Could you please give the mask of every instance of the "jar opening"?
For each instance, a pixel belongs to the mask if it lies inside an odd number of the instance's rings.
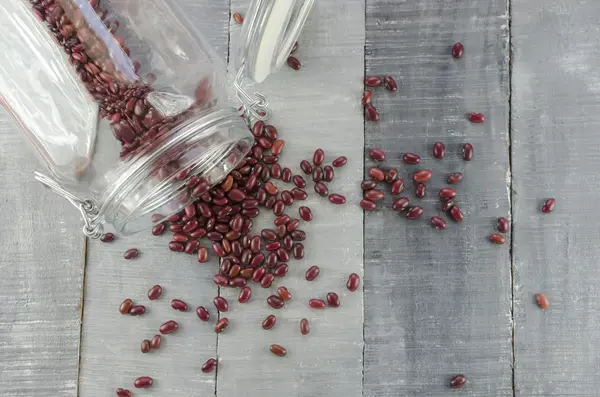
[[[248,77],[258,83],[264,81],[268,75],[277,70],[285,63],[305,23],[313,4],[315,0],[254,0],[249,7],[242,32],[242,40],[237,68],[246,68]]]
[[[233,108],[200,112],[187,122],[175,127],[152,143],[152,146],[124,165],[125,171],[102,193],[99,217],[114,225],[116,229],[124,234],[132,234],[148,228],[179,211],[188,204],[198,199],[198,195],[188,186],[190,177],[194,175],[208,182],[206,190],[223,180],[240,163],[251,148],[253,139],[246,125]]]

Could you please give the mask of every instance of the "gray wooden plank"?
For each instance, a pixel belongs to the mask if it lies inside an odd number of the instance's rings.
[[[303,69],[297,72],[286,66],[276,74],[270,76],[259,88],[269,97],[274,114],[271,120],[287,143],[280,162],[291,167],[294,172],[300,172],[299,164],[302,159],[311,158],[315,149],[320,146],[326,151],[328,163],[338,155],[346,155],[350,161],[344,168],[336,169],[337,176],[329,189],[348,196],[346,206],[336,207],[314,193],[311,181],[308,186],[309,198],[304,204],[312,208],[315,220],[301,227],[307,234],[305,259],[299,261],[291,260],[289,273],[284,279],[275,281],[268,291],[253,284],[253,300],[243,306],[235,302],[237,292],[220,290],[234,306],[227,314],[231,324],[227,331],[219,335],[218,350],[221,363],[218,376],[218,395],[226,397],[239,396],[362,396],[362,293],[349,293],[345,287],[348,275],[353,272],[362,273],[362,215],[357,205],[359,198],[357,183],[362,174],[363,126],[359,99],[362,87],[364,36],[364,2],[360,0],[337,0],[326,2],[317,1],[300,39],[300,48],[296,54],[303,63]],[[340,308],[321,311],[308,308],[308,299],[317,297],[321,298],[331,291],[339,292],[342,303]],[[288,286],[294,297],[284,309],[272,310],[264,301],[280,285]],[[321,275],[311,284],[304,279],[305,272],[313,263],[321,266]],[[283,358],[273,356],[268,350],[270,343],[280,343],[288,349],[288,355]],[[261,328],[261,321],[272,312],[279,319],[274,329],[266,331]],[[310,320],[311,332],[307,337],[299,333],[299,320],[304,317]],[[248,1],[234,0],[230,11],[245,13]],[[272,216],[265,216],[255,223],[255,231],[272,225]],[[239,27],[234,25],[232,29],[232,47],[236,43]],[[297,217],[296,203],[288,213]],[[279,187],[291,188],[280,182]]]
[[[179,395],[183,396],[202,395],[214,395],[216,374],[202,374],[201,366],[207,359],[216,357],[216,335],[214,331],[214,321],[203,323],[195,316],[194,309],[200,305],[207,306],[214,320],[217,315],[211,300],[217,293],[217,288],[211,280],[217,266],[216,258],[205,264],[198,264],[195,256],[172,253],[167,247],[171,233],[156,238],[147,231],[135,236],[119,239],[110,244],[94,241],[90,243],[86,273],[84,317],[82,340],[80,385],[81,395],[87,397],[112,395],[117,387],[133,388],[133,379],[143,375],[153,376],[155,385],[143,393],[148,396]],[[180,5],[188,12],[188,16],[225,60],[227,55],[229,8],[228,1],[212,1],[180,0]],[[163,344],[159,350],[146,354],[139,352],[142,340],[153,336],[164,321],[175,319],[180,325],[178,332],[163,337]],[[128,297],[146,306],[148,311],[141,317],[121,316],[118,312],[119,302]],[[164,288],[163,297],[151,303],[146,296],[148,288],[160,283]],[[184,299],[191,309],[186,313],[175,312],[169,305],[172,298]],[[130,261],[123,260],[123,253],[130,247],[137,247],[141,253],[137,259]]]
[[[366,74],[389,74],[395,77],[400,87],[396,94],[376,89],[374,103],[381,115],[381,122],[366,124],[365,143],[367,148],[380,147],[387,150],[388,158],[382,167],[398,167],[409,191],[403,194],[426,209],[420,221],[411,221],[390,211],[392,197],[388,194],[384,203],[385,209],[365,215],[365,363],[364,378],[365,396],[449,396],[448,382],[453,375],[462,373],[468,377],[468,386],[459,394],[473,396],[512,396],[511,307],[511,265],[509,245],[493,246],[486,237],[493,232],[496,219],[509,214],[508,95],[508,29],[506,0],[439,1],[435,0],[414,1],[368,0],[367,8]],[[446,217],[448,229],[438,232],[428,224],[430,216],[441,215],[438,190],[445,186],[448,172],[465,172],[463,182],[457,186],[458,202],[465,213],[465,221],[457,225]],[[428,186],[428,195],[422,200],[416,199],[410,175],[414,169],[433,169],[434,175]],[[440,162],[431,157],[432,144],[439,140],[446,144],[446,158]],[[414,152],[423,156],[420,166],[402,165],[401,157],[404,152]],[[467,163],[461,159],[461,145],[469,141],[475,146],[475,158]],[[458,41],[465,43],[465,56],[458,61],[450,56],[451,45]],[[470,124],[465,117],[467,112],[484,112],[486,124]],[[365,172],[371,163],[367,158]]]
[[[85,239],[81,233],[79,214],[69,203],[44,188],[33,179],[33,172],[41,167],[27,144],[25,138],[4,110],[0,110],[0,235],[0,329],[0,344],[2,351],[0,358],[0,389],[3,396],[32,396],[63,397],[76,395],[77,389],[78,352],[80,329],[80,309]]]
[[[600,39],[596,33],[600,4],[592,0],[573,2],[551,0],[513,1],[513,102],[512,136],[514,223],[513,249],[515,270],[515,381],[518,396],[597,396],[599,386],[598,380],[600,335],[598,331],[600,324],[596,304],[600,275],[597,259],[600,254],[597,225],[600,219],[597,209],[600,204],[597,191],[600,162],[597,128],[600,121],[599,76],[598,68]],[[548,216],[539,211],[546,197],[556,197],[557,210]],[[534,295],[542,291],[548,296],[551,306],[546,312],[536,306]]]

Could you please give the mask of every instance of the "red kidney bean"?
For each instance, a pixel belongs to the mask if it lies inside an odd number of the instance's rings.
[[[416,197],[421,198],[423,198],[426,194],[426,185],[425,185],[422,183],[417,183],[415,186],[415,193]]]
[[[385,178],[385,175],[383,171],[381,169],[375,168],[371,168],[369,171],[369,176],[375,180],[382,182]]]
[[[318,148],[314,153],[313,158],[313,162],[316,166],[320,166],[323,163],[325,155],[324,151],[322,149]]]
[[[337,294],[333,292],[329,292],[327,295],[327,302],[330,307],[336,307],[336,308],[340,306],[340,300],[338,294]]]
[[[393,169],[388,170],[385,176],[385,178],[386,182],[391,184],[398,179],[398,172],[396,168],[391,168]]]
[[[370,104],[365,106],[364,111],[365,109],[365,118],[369,121],[378,121],[380,117],[378,112],[376,108]]]
[[[151,345],[150,341],[146,339],[145,341],[144,339],[141,345],[141,352],[144,353],[148,353],[151,349]]]
[[[360,284],[360,276],[355,273],[351,273],[349,277],[347,283],[347,289],[352,292],[355,292],[358,288]]]
[[[238,189],[233,189],[229,191],[228,195],[229,199],[235,202],[242,202],[246,197],[246,195],[242,190]]]
[[[418,206],[414,206],[409,210],[407,211],[406,216],[409,220],[414,220],[418,219],[422,216],[424,211],[422,207]]]
[[[384,197],[384,192],[380,190],[374,189],[373,190],[369,190],[364,193],[364,195],[365,199],[373,201],[378,201],[383,199]]]
[[[130,315],[135,316],[143,315],[146,311],[146,310],[145,306],[141,305],[136,305],[132,306],[129,312]]]
[[[196,313],[198,317],[201,321],[207,322],[209,320],[210,316],[208,311],[205,307],[201,306],[200,306],[196,308]]]
[[[497,228],[499,232],[503,233],[507,233],[509,230],[509,223],[508,219],[504,217],[500,217],[497,222]]]
[[[201,369],[203,373],[210,373],[214,371],[217,366],[217,362],[215,359],[211,358],[208,360],[203,364]]]
[[[297,50],[299,46],[298,41],[295,41],[291,50],[290,54],[292,54]]]
[[[458,206],[454,205],[450,210],[450,215],[454,221],[460,222],[464,219],[464,215],[462,211]]]
[[[219,242],[213,242],[212,245],[213,252],[219,257],[223,257],[225,256],[225,252],[222,246]]]
[[[290,206],[292,205],[294,201],[293,196],[289,191],[285,190],[281,193],[281,199],[286,206]]]
[[[260,237],[260,236],[257,235],[252,237],[250,245],[250,248],[253,253],[257,253],[261,251],[262,245],[262,241]]]
[[[124,255],[124,259],[129,260],[136,258],[139,254],[139,253],[138,249],[132,248],[126,251]]]
[[[173,299],[171,302],[171,307],[176,310],[185,312],[188,308],[187,304],[183,301],[179,299]]]
[[[328,198],[331,203],[333,204],[340,205],[345,204],[346,200],[345,196],[338,194],[330,194]]]
[[[276,322],[276,316],[274,315],[268,315],[262,323],[262,328],[266,330],[270,330],[271,329],[275,326]]]
[[[285,146],[285,141],[283,140],[278,139],[274,141],[272,146],[271,149],[271,153],[275,156],[277,156],[281,154],[282,153]]]
[[[280,179],[282,175],[282,169],[280,165],[276,163],[271,166],[270,172],[270,176],[275,179]],[[274,142],[277,143],[277,142],[278,141]]]
[[[473,145],[469,143],[467,143],[463,145],[463,159],[466,161],[470,161],[473,157],[473,151],[474,153]]]
[[[324,309],[326,306],[326,304],[324,300],[320,299],[310,299],[309,301],[309,305],[311,308],[318,309]]]
[[[210,240],[213,241],[219,241],[223,240],[223,236],[221,233],[214,231],[213,232],[209,232],[206,237]]]
[[[286,214],[285,214],[278,217],[274,220],[274,223],[276,226],[285,225],[291,220],[290,216]]]
[[[366,211],[375,211],[377,206],[375,202],[368,200],[364,199],[366,200],[361,200],[360,205],[361,208]]]
[[[204,237],[207,233],[206,229],[202,228],[200,228],[190,233],[190,237],[195,239]]]
[[[287,352],[287,350],[283,347],[280,345],[276,344],[272,344],[271,346],[270,344],[270,351],[274,354],[280,357],[282,357],[286,356]]]
[[[420,170],[422,171],[417,171],[413,173],[413,180],[416,182],[424,183],[431,179],[432,175],[432,171],[430,170]]]
[[[372,100],[373,92],[369,90],[365,90],[363,93],[363,95],[361,101],[362,105],[366,105],[371,104]]]
[[[363,191],[375,189],[377,186],[377,182],[373,180],[366,180],[361,183],[361,187]]]
[[[437,141],[433,146],[433,157],[437,159],[443,159],[445,155],[445,146],[443,142],[442,142]]]
[[[292,56],[290,56],[289,58],[288,56],[287,62],[288,66],[295,70],[299,70],[301,67],[301,62],[296,58]]]
[[[464,48],[463,44],[459,42],[456,42],[452,47],[451,53],[454,58],[460,58],[463,56]]]
[[[134,387],[137,388],[148,388],[152,386],[153,382],[153,378],[152,378],[148,376],[142,376],[135,379],[134,383]]]
[[[288,289],[284,286],[280,286],[279,288],[278,286],[277,292],[281,300],[286,301],[292,300],[291,299],[291,294]]]
[[[293,177],[293,181],[296,186],[300,188],[302,188],[306,187],[306,183],[304,179],[299,175],[297,175]]]
[[[306,239],[306,235],[304,231],[300,230],[295,230],[290,234],[293,240],[296,241],[303,241]]]
[[[183,252],[185,248],[183,244],[179,242],[175,241],[171,241],[169,244],[169,248],[171,251],[178,252]]]
[[[268,198],[265,204],[265,207],[272,210],[274,206],[277,201],[276,196],[272,196]]]
[[[448,184],[455,184],[459,183],[462,179],[463,178],[463,174],[459,172],[457,172],[449,175],[447,181]]]
[[[451,209],[455,204],[453,199],[449,199],[443,202],[445,203],[442,204],[442,208],[441,208],[443,212],[447,212],[451,210]]]
[[[107,233],[103,235],[102,235],[100,239],[101,241],[106,243],[114,241],[116,237],[115,236],[113,233]]]
[[[415,165],[420,163],[421,159],[419,155],[412,153],[405,153],[403,156],[403,161],[407,164]]]
[[[297,188],[293,188],[291,192],[295,200],[306,200],[307,196],[307,194],[304,190]]]
[[[131,309],[133,305],[133,301],[130,299],[124,299],[119,308],[119,311],[122,315],[129,314]]]
[[[213,299],[213,302],[218,311],[223,312],[227,312],[228,310],[228,303],[226,299],[220,296],[218,296]]]
[[[332,182],[335,176],[334,168],[328,165],[324,167],[324,172],[323,179],[327,182]]]
[[[176,242],[187,242],[189,239],[188,235],[186,233],[178,232],[173,234],[173,240]]]
[[[255,282],[260,282],[262,278],[266,273],[267,268],[260,266],[262,267],[258,267],[254,272],[252,276],[252,280]]]
[[[272,295],[267,298],[267,303],[274,309],[281,309],[284,305],[285,304],[283,300],[281,300],[278,296],[274,295]]]
[[[150,301],[151,300],[155,300],[159,298],[162,294],[163,291],[161,286],[159,285],[155,285],[149,290],[147,295]]]
[[[231,268],[232,261],[228,258],[225,258],[220,261],[220,267],[219,265],[220,272],[224,275],[228,274]]]
[[[298,226],[300,221],[297,219],[292,219],[286,226],[287,232],[291,233],[292,232],[297,229]]]
[[[238,299],[239,304],[240,303],[246,303],[251,299],[252,295],[252,291],[251,287],[247,286],[246,286],[242,288],[241,288]]]
[[[158,236],[163,234],[166,228],[166,226],[164,223],[160,223],[158,224],[152,228],[152,233],[154,236]]]
[[[317,182],[314,187],[315,192],[321,196],[322,197],[323,197],[327,196],[329,192],[327,186],[322,182]]]
[[[391,76],[385,76],[383,80],[385,87],[389,90],[393,92],[397,91],[398,87],[397,88],[397,84],[395,81]]]
[[[184,224],[172,224],[169,226],[169,230],[172,232],[179,232],[183,231]]]
[[[194,240],[193,240],[191,241],[190,241],[185,245],[184,252],[188,254],[193,254],[196,250],[198,247],[200,243],[198,241]]]
[[[150,343],[151,348],[154,349],[158,349],[160,348],[162,339],[160,334],[159,336],[158,333],[156,336],[155,334]]]
[[[275,241],[278,239],[277,235],[274,230],[268,229],[263,229],[261,232],[261,236],[267,241]]]
[[[303,244],[299,243],[296,243],[293,248],[293,252],[294,258],[298,260],[303,258],[304,256],[304,248]],[[280,260],[285,261],[289,260],[289,256],[285,259],[280,257]],[[279,255],[280,251],[279,253],[278,251],[278,257]]]
[[[269,273],[267,274],[265,274],[260,281],[260,284],[262,288],[270,288],[275,276],[273,274]]]
[[[456,197],[456,190],[451,188],[442,188],[439,192],[439,196],[442,198],[452,198]]]
[[[220,319],[219,319],[216,324],[215,327],[215,331],[216,333],[220,333],[228,326],[229,322],[228,318],[224,317]]]
[[[323,171],[321,167],[320,166],[316,166],[313,170],[312,177],[314,182],[320,182],[323,178]]]
[[[236,277],[230,280],[229,282],[229,286],[232,287],[243,287],[247,284],[247,280],[243,277],[239,276],[241,277]]]
[[[399,197],[398,199],[394,200],[392,207],[393,211],[404,211],[409,206],[410,202],[410,200],[406,197]]]
[[[263,186],[267,193],[274,196],[278,194],[278,188],[270,182],[268,182],[263,185]]]
[[[392,183],[391,190],[392,195],[396,195],[401,193],[404,189],[404,180],[401,178],[399,178]]]
[[[234,13],[233,15],[233,19],[234,19],[236,23],[240,25],[243,24],[244,20],[244,19],[241,14],[237,13]]]
[[[491,234],[489,237],[490,241],[496,244],[501,245],[505,243],[505,237],[500,234]]]
[[[480,113],[469,113],[468,115],[469,121],[471,121],[473,123],[484,123],[485,119],[484,114]]]
[[[311,281],[315,280],[319,274],[320,270],[320,269],[318,266],[314,265],[307,270],[305,276],[306,280]]]
[[[284,263],[281,264],[275,268],[273,274],[278,277],[283,277],[287,274],[288,270],[288,265]]]
[[[450,382],[450,387],[454,389],[460,388],[464,387],[467,381],[466,377],[463,375],[457,375],[453,377]]]
[[[382,78],[378,76],[366,76],[365,79],[365,85],[366,85],[370,87],[377,87],[381,85],[382,83]]]
[[[535,296],[538,306],[542,309],[547,309],[549,306],[549,301],[547,297],[542,293],[537,293]]]
[[[345,156],[341,156],[337,158],[332,162],[333,167],[334,167],[338,168],[343,166],[347,163],[347,159]]]
[[[310,175],[312,173],[313,169],[311,164],[306,160],[302,160],[300,164],[300,166],[302,170],[306,175]]]
[[[290,169],[286,167],[286,168],[283,169],[281,179],[285,182],[290,182],[292,177],[292,173]]]
[[[272,140],[276,140],[278,137],[278,132],[276,128],[272,125],[266,125],[265,128],[265,134],[268,138]]]
[[[431,225],[435,228],[439,230],[446,229],[447,225],[445,221],[441,217],[437,216],[433,216],[430,221]]]
[[[170,334],[177,330],[179,327],[178,323],[172,320],[166,322],[160,326],[159,330],[161,334]]]
[[[276,251],[281,247],[281,243],[278,241],[274,241],[276,242],[273,242],[266,244],[265,249],[268,251]]]
[[[260,137],[255,141],[264,149],[268,149],[272,147],[272,143],[271,142],[268,138],[264,137]]]
[[[369,157],[374,160],[377,161],[384,161],[386,157],[384,150],[376,148],[369,150]]]
[[[273,252],[271,252],[267,257],[266,264],[267,268],[271,269],[276,267],[278,259],[278,257],[277,253]]]
[[[302,219],[307,222],[311,221],[313,218],[312,212],[310,208],[305,206],[301,206],[299,209],[299,214]]]
[[[208,258],[208,249],[204,247],[199,247],[201,248],[198,248],[197,256],[198,260],[199,263],[203,263],[207,262]]]
[[[117,390],[116,388],[116,393],[117,397],[131,397],[132,395],[130,391],[126,389],[118,388]]]
[[[300,331],[302,335],[307,335],[310,331],[309,323],[307,319],[306,318],[302,318],[300,322]]]
[[[542,212],[545,213],[550,213],[553,211],[554,211],[556,205],[556,201],[554,198],[550,198],[548,199],[547,199],[541,209]]]
[[[240,273],[240,276],[247,280],[252,278],[255,269],[251,268],[245,268],[247,269],[242,269]]]

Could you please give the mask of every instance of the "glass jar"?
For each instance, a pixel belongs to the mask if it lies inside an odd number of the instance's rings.
[[[102,235],[104,223],[112,224],[118,232],[129,234],[151,227],[200,197],[237,167],[254,144],[249,128],[252,119],[268,118],[267,99],[258,92],[253,97],[242,89],[248,81],[259,82],[284,62],[303,24],[312,1],[297,2],[293,0],[256,0],[251,4],[243,31],[247,36],[235,83],[238,98],[242,101],[243,116],[228,102],[226,66],[188,20],[175,0],[154,0],[147,2],[123,0],[15,0],[0,4],[0,46],[3,56],[0,62],[0,101],[15,119],[51,175],[36,174],[36,178],[66,198],[80,210],[85,221],[84,234],[96,238]],[[278,31],[278,39],[271,38]]]

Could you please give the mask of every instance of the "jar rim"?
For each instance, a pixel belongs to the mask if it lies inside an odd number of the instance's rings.
[[[273,72],[278,70],[286,61],[307,19],[315,0],[253,0],[248,9],[243,26],[236,65],[238,70],[244,69],[244,76],[257,83],[261,83]]]
[[[252,146],[253,139],[246,125],[233,108],[204,111],[187,121],[177,126],[153,142],[159,149],[147,154],[139,154],[126,163],[121,165],[122,170],[119,175],[99,196],[100,207],[97,218],[112,224],[120,232],[126,235],[135,233],[153,226],[197,199],[191,196],[186,186],[188,178],[176,179],[175,173],[143,194],[135,206],[124,205],[125,200],[136,193],[139,187],[146,183],[156,165],[157,160],[170,150],[183,145],[192,148],[206,138],[217,134],[225,128],[239,124],[238,133],[227,139],[220,145],[191,158],[189,162],[205,164],[209,159],[214,166],[221,163],[231,152],[233,146],[239,144],[242,148],[235,161],[228,166],[229,171],[233,170],[243,159]],[[162,219],[151,219],[151,215],[159,208],[169,202],[176,203],[168,213],[162,214]],[[210,185],[213,186],[223,180],[224,176],[210,179]],[[212,169],[203,168],[201,173],[204,174]],[[221,158],[209,157],[220,153]],[[190,169],[189,176],[194,175],[194,170]],[[180,170],[188,168],[186,163]]]

